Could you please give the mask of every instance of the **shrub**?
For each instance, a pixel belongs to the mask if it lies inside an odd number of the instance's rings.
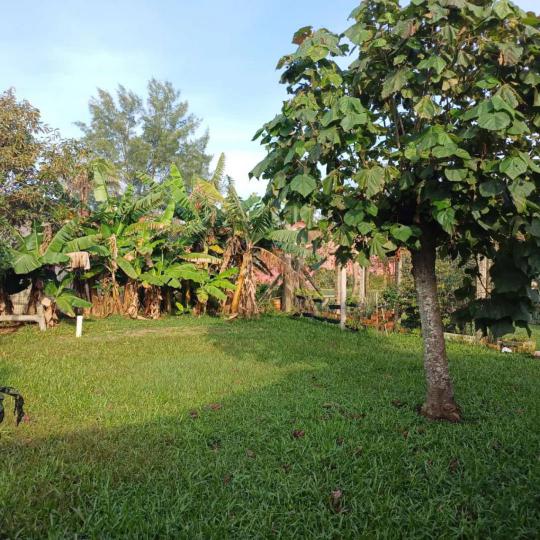
[[[461,287],[466,276],[464,267],[460,265],[459,260],[453,260],[447,257],[438,257],[436,267],[436,271],[438,283],[438,297],[444,329],[452,332],[457,331],[458,327],[452,316],[455,311],[463,305],[464,301],[456,299],[455,291]],[[404,255],[402,259],[402,278],[399,288],[394,284],[386,288],[383,294],[384,301],[399,312],[401,325],[406,328],[420,328],[420,317],[412,272],[412,267],[410,255]]]

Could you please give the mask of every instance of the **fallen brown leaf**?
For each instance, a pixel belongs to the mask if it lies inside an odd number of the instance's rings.
[[[344,511],[342,498],[343,494],[341,489],[336,489],[331,492],[330,497],[330,506],[332,510],[336,513],[341,513]]]
[[[455,474],[458,470],[460,467],[460,462],[458,458],[454,458],[450,460],[449,465],[449,469],[452,474]]]
[[[211,403],[213,404],[209,404],[208,407],[211,410],[216,411],[222,409],[222,404],[218,403]]]

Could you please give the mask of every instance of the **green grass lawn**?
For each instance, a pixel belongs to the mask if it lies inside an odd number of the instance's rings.
[[[41,335],[33,326],[0,338],[0,383],[17,387],[25,395],[30,421],[15,428],[10,413],[0,428],[0,538],[109,538],[114,537],[169,538],[537,538],[540,530],[540,361],[517,355],[501,355],[482,348],[451,343],[449,353],[458,399],[464,410],[463,424],[430,423],[414,412],[424,393],[420,339],[411,335],[380,336],[372,333],[342,333],[333,325],[277,317],[248,322],[186,317],[155,322],[133,322],[117,319],[87,323],[81,340],[74,340],[74,326],[67,324]]]

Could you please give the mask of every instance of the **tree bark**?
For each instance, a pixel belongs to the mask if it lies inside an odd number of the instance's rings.
[[[341,296],[341,281],[340,266],[336,260],[335,267],[335,300],[336,304],[339,304]]]
[[[150,285],[145,288],[144,303],[144,311],[145,317],[156,320],[160,318],[161,312],[161,300],[162,302],[161,290],[158,286]]]
[[[139,307],[139,285],[137,281],[132,279],[129,279],[124,288],[123,308],[123,312],[127,315],[132,319],[137,319],[138,315]]]
[[[476,299],[483,299],[488,298],[490,291],[491,287],[490,281],[489,270],[491,266],[490,261],[484,256],[479,256],[477,260],[479,274],[476,280]]]
[[[364,267],[359,265],[359,280],[358,301],[361,305],[365,304],[366,300],[367,282],[367,269]]]
[[[453,387],[449,372],[442,321],[437,296],[437,284],[435,270],[436,251],[433,235],[428,231],[424,231],[420,250],[412,252],[413,273],[418,300],[424,348],[424,364],[427,386],[427,393],[426,400],[421,409],[421,414],[432,420],[446,420],[454,422],[460,421],[460,411],[454,399]]]
[[[292,259],[291,254],[285,253],[283,259],[284,259],[283,268],[283,274],[282,297],[281,306],[283,312],[288,313],[292,312],[294,305],[294,301],[295,285],[293,276]]]
[[[352,276],[353,280],[352,285],[351,297],[355,302],[359,298],[360,292],[360,265],[356,262],[352,262]]]
[[[230,311],[232,315],[238,314],[241,295],[245,280],[248,262],[247,251],[243,256],[241,266],[239,272],[238,278],[236,284],[236,288],[235,288]]]
[[[256,287],[253,264],[253,246],[248,245],[243,256],[239,274],[231,305],[231,315],[240,315],[248,318],[253,317],[258,315],[258,309],[256,299]]]
[[[340,315],[340,326],[341,330],[345,330],[346,327],[347,313],[346,299],[347,295],[347,267],[339,265],[339,293]]]
[[[394,263],[395,279],[395,284],[398,289],[401,286],[402,278],[402,262],[400,254],[398,253],[395,257]]]

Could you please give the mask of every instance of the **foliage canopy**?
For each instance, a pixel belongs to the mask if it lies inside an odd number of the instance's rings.
[[[278,65],[290,96],[280,114],[255,134],[268,149],[268,156],[251,173],[270,179],[268,195],[291,222],[301,219],[309,224],[315,211],[321,211],[322,220],[317,224],[339,244],[343,258],[356,256],[365,264],[371,255],[383,256],[394,253],[399,247],[418,249],[421,237],[428,237],[451,256],[465,261],[480,254],[494,260],[492,271],[494,289],[490,299],[472,303],[462,316],[475,319],[480,327],[500,334],[512,330],[514,325],[527,325],[533,294],[529,281],[540,272],[540,139],[540,19],[505,0],[414,0],[404,8],[395,0],[365,0],[352,13],[353,25],[342,34],[305,27],[293,36],[297,51],[282,58]],[[472,274],[461,294],[471,295],[474,283]]]
[[[171,163],[176,165],[188,182],[194,175],[206,175],[211,157],[206,154],[208,134],[197,138],[196,133],[200,125],[200,120],[188,112],[188,102],[180,100],[180,93],[171,83],[152,79],[148,82],[146,102],[140,96],[121,85],[118,87],[116,99],[110,92],[98,88],[98,95],[90,100],[89,108],[91,117],[89,125],[82,122],[77,123],[85,135],[84,141],[96,155],[109,161],[117,167],[124,183],[133,183],[140,189],[144,183],[144,174],[155,180],[161,181],[168,175]]]

